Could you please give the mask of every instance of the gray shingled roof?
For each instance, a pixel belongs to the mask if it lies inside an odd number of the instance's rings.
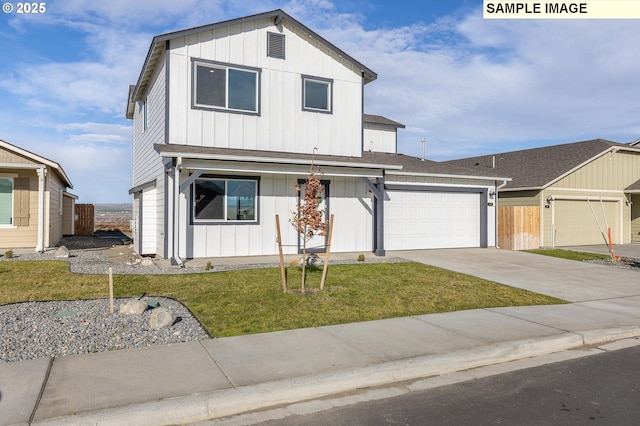
[[[369,114],[364,114],[364,123],[376,124],[378,125],[389,126],[397,128],[405,128],[405,125],[382,116]]]
[[[231,157],[264,158],[264,162],[274,162],[281,159],[289,163],[307,164],[313,157],[318,165],[329,163],[336,165],[335,163],[342,163],[346,166],[360,166],[368,168],[372,165],[376,165],[383,169],[388,169],[389,173],[398,172],[421,174],[458,176],[470,178],[474,177],[487,178],[493,180],[502,180],[506,177],[494,170],[486,169],[481,171],[477,169],[469,169],[450,164],[426,160],[422,161],[418,158],[402,154],[371,152],[364,152],[363,157],[356,157],[302,154],[298,153],[234,149],[171,144],[156,144],[155,149],[166,156],[179,156],[202,158]]]
[[[476,169],[479,175],[486,170],[491,170],[510,177],[514,179],[503,188],[505,189],[543,188],[581,165],[615,147],[631,148],[628,144],[622,144],[601,139],[585,141],[495,154],[447,161],[446,164]],[[495,159],[495,168],[492,167]]]
[[[639,193],[640,191],[640,180],[638,180],[626,188],[625,187],[625,192],[634,192]]]

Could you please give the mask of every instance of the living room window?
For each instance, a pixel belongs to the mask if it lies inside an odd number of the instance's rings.
[[[302,89],[303,97],[302,104],[302,109],[306,111],[311,111],[327,113],[332,113],[332,92],[333,80],[317,77],[302,75]]]
[[[238,179],[211,177],[197,178],[194,183],[194,196],[193,217],[195,222],[257,222],[257,205],[258,179]]]
[[[13,178],[0,177],[0,226],[13,224]]]
[[[193,106],[199,108],[245,113],[259,114],[259,101],[260,69],[239,66],[214,62],[194,61],[193,60]]]

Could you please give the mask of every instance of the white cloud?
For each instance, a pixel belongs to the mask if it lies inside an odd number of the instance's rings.
[[[554,143],[601,137],[627,142],[636,138],[640,113],[640,86],[636,82],[640,67],[640,56],[634,54],[640,38],[631,21],[486,21],[478,10],[460,21],[447,18],[429,25],[422,24],[370,31],[364,30],[358,19],[341,22],[342,27],[325,29],[332,41],[378,73],[378,80],[366,86],[366,112],[385,115],[406,125],[408,129],[400,130],[400,148],[414,155],[420,152],[419,137],[426,136],[431,142],[431,158],[444,159],[469,155],[479,151],[503,150],[518,144]]]
[[[130,144],[132,139],[132,129],[130,125],[111,124],[101,123],[88,122],[84,123],[73,123],[63,124],[56,126],[56,130],[60,133],[66,136],[66,140],[73,143],[109,144]]]

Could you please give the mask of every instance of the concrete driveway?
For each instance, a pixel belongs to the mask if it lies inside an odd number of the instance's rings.
[[[486,248],[426,250],[406,251],[389,251],[386,255],[397,257],[479,277],[492,281],[555,297],[572,302],[583,302],[634,296],[640,296],[640,272],[621,268],[562,259],[516,251]]]

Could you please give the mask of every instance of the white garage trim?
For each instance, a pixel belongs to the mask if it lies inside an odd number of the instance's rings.
[[[385,190],[398,193],[435,193],[464,194],[476,194],[479,196],[464,200],[457,197],[458,201],[462,201],[477,206],[477,210],[471,212],[467,219],[471,219],[477,226],[477,233],[474,231],[469,239],[456,241],[446,241],[439,244],[425,241],[424,246],[409,244],[403,247],[402,244],[398,246],[395,241],[391,243],[393,249],[441,248],[466,247],[473,246],[478,247],[487,247],[488,243],[487,214],[488,188],[480,187],[433,186],[417,185],[395,184],[388,184],[384,186]],[[387,219],[384,225],[389,225],[389,220]],[[451,238],[455,238],[454,234]]]

